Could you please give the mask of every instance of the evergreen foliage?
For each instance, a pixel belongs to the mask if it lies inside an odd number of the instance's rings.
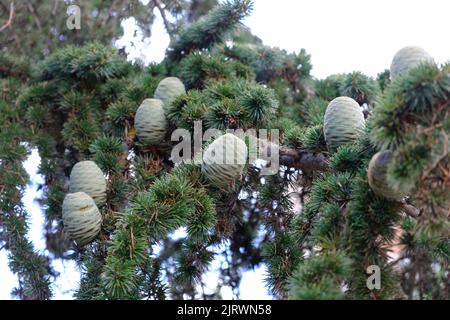
[[[333,75],[321,80],[312,78],[310,56],[303,48],[296,54],[266,46],[239,22],[252,11],[251,0],[235,0],[222,3],[197,20],[187,15],[171,26],[172,42],[163,63],[145,66],[138,62],[128,62],[119,51],[105,44],[103,34],[93,41],[87,38],[51,51],[46,57],[21,57],[10,47],[4,48],[0,55],[0,249],[8,251],[9,267],[18,276],[19,284],[12,294],[20,299],[51,299],[52,283],[58,275],[52,268],[53,259],[73,259],[81,270],[80,284],[73,296],[77,299],[204,299],[221,298],[221,288],[228,285],[237,299],[242,273],[259,266],[266,266],[265,284],[274,298],[285,299],[449,299],[450,228],[449,223],[450,162],[449,147],[450,117],[450,66],[423,62],[390,82],[387,69],[373,79],[359,72]],[[198,163],[187,161],[175,164],[170,151],[179,142],[170,140],[175,129],[185,129],[193,133],[195,121],[202,121],[202,129],[217,129],[224,133],[228,129],[280,129],[280,166],[273,175],[262,174],[267,163],[246,163],[241,177],[226,190],[209,184]],[[70,174],[74,165],[83,160],[93,160],[103,172],[107,183],[106,205],[98,205],[102,218],[101,230],[91,243],[79,246],[66,234],[62,218],[62,201],[70,189]],[[144,100],[153,98],[159,81],[169,76],[181,78],[188,91],[162,107],[168,124],[163,142],[143,144],[136,135],[135,113]],[[330,101],[341,96],[353,97],[364,113],[366,124],[355,140],[331,150],[324,139],[324,115]],[[42,205],[44,211],[47,252],[37,252],[27,237],[29,218],[21,199],[30,180],[22,164],[34,148],[41,157],[39,172],[44,177]],[[408,195],[402,200],[387,199],[371,190],[368,179],[368,164],[375,153],[388,150],[393,154],[386,173],[389,185]],[[225,261],[218,266],[219,280],[214,292],[207,294],[201,290],[216,261]],[[381,271],[381,288],[372,290],[367,285],[367,267],[376,265]],[[168,2],[165,8],[174,14],[181,12],[174,3]],[[201,143],[202,151],[210,145],[210,139]],[[197,154],[184,150],[191,159]]]
[[[181,32],[176,40],[169,47],[167,56],[170,61],[178,61],[188,54],[195,50],[209,49],[222,40],[239,22],[251,12],[252,5],[250,0],[234,0],[227,1],[213,9],[202,19],[195,22],[187,29]]]

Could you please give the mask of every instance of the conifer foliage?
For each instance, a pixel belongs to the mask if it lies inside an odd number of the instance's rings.
[[[38,62],[0,52],[0,250],[7,250],[10,268],[20,280],[12,295],[22,299],[50,299],[57,274],[51,266],[54,259],[76,260],[82,276],[73,296],[78,299],[155,299],[220,298],[223,285],[231,287],[236,298],[243,272],[263,265],[266,269],[265,287],[277,299],[450,299],[450,257],[450,65],[436,65],[427,54],[426,59],[403,64],[391,80],[389,69],[374,79],[359,72],[333,75],[319,81],[311,76],[310,57],[303,48],[297,54],[266,46],[240,23],[252,10],[251,0],[232,0],[221,3],[200,19],[173,34],[163,63],[146,65],[126,60],[118,51],[97,41],[60,47]],[[174,160],[172,151],[180,141],[171,138],[176,129],[185,129],[192,136],[198,122],[202,130],[217,129],[222,135],[200,142],[203,158],[191,143],[181,152],[190,159],[204,159],[220,154],[222,146],[239,145],[234,157],[251,154],[251,138],[226,133],[226,129],[279,129],[280,139],[263,143],[265,151],[279,151],[280,166],[270,175],[264,169],[272,163],[260,161],[232,166]],[[46,251],[37,251],[27,236],[29,216],[21,199],[30,180],[22,164],[34,148],[41,158],[39,173],[44,176],[42,207],[45,214]],[[211,294],[202,290],[218,260],[219,281]],[[381,283],[378,289],[368,286],[369,267],[379,268]],[[410,59],[404,51],[396,61],[403,58]]]

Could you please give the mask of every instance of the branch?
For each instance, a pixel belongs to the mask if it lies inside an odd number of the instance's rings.
[[[39,31],[43,30],[42,29],[42,27],[40,19],[36,12],[36,11],[32,3],[27,1],[27,6],[30,12],[34,18],[36,25]]]
[[[282,146],[279,151],[280,155],[280,163],[287,166],[307,172],[320,171],[326,171],[328,167],[328,163],[327,159],[323,153],[317,153],[301,150],[292,149],[287,147]]]
[[[52,15],[55,16],[58,8],[59,0],[55,0],[54,5],[52,11]]]
[[[158,9],[160,13],[164,23],[166,30],[169,35],[170,38],[172,38],[172,30],[171,25],[166,16],[165,11],[162,7],[162,4],[160,0],[153,0],[153,1]]]
[[[10,4],[10,12],[8,21],[2,26],[0,28],[0,32],[1,32],[5,29],[11,26],[13,21],[15,17],[14,1],[13,3],[13,0]]]
[[[272,150],[278,148],[280,164],[288,167],[302,170],[303,172],[326,171],[328,168],[328,164],[327,157],[322,153],[318,153],[295,149],[284,146],[279,146],[276,144],[260,139],[259,141],[262,145],[268,156],[270,157]],[[404,213],[413,218],[416,219],[422,214],[422,210],[418,209],[402,200],[401,205],[402,205],[401,209]]]
[[[413,218],[416,219],[420,216],[422,212],[418,209],[413,206],[404,202],[402,203],[402,207],[401,209],[404,213]]]
[[[327,157],[322,153],[312,152],[303,150],[295,149],[284,146],[280,146],[276,144],[262,140],[258,140],[262,145],[263,150],[265,150],[266,154],[270,157],[272,150],[278,149],[279,157],[280,164],[288,167],[302,170],[303,172],[326,171],[328,168],[328,164]]]
[[[171,62],[178,62],[187,55],[195,50],[208,49],[214,45],[222,41],[225,35],[233,29],[244,18],[249,14],[252,9],[252,4],[250,0],[234,0],[222,3],[210,11],[201,19],[196,21],[180,34],[176,42],[172,43],[167,52],[167,59]]]
[[[19,50],[23,50],[22,49],[21,43],[17,34],[13,28],[12,30],[12,34],[14,38],[15,43],[19,49]],[[6,11],[8,11],[7,7],[2,3],[4,2],[0,2],[0,6]],[[6,25],[1,27],[0,28],[0,32],[3,31],[4,28],[9,27]],[[16,18],[15,17],[15,11],[14,9],[14,14],[13,18]],[[10,23],[8,24],[12,24],[12,18],[11,23],[7,22],[7,24]],[[13,7],[13,3],[11,3],[11,7]],[[10,11],[10,16],[11,14],[11,9]]]

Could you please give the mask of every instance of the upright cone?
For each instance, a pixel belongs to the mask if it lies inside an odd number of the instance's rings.
[[[368,181],[371,188],[376,195],[382,196],[388,199],[393,200],[399,201],[403,199],[405,195],[391,187],[388,182],[387,177],[387,170],[393,154],[389,151],[382,151],[384,152],[379,152],[374,155],[369,163],[368,172]]]
[[[101,170],[94,161],[81,161],[76,164],[72,169],[70,176],[70,192],[73,193],[79,192],[83,192],[90,196],[95,202],[97,206],[103,205],[106,201],[106,181],[102,171]]]
[[[405,74],[413,68],[422,62],[433,62],[433,58],[423,49],[419,47],[412,46],[408,46],[403,48],[396,53],[392,61],[390,68],[390,76],[392,81],[399,76]]]
[[[66,195],[62,205],[62,218],[64,226],[64,229],[70,237],[72,239],[80,246],[84,246],[93,240],[97,235],[101,229],[102,217],[94,201],[90,196],[83,192],[79,192],[75,193],[70,193]]]
[[[351,98],[347,97],[337,97],[328,104],[324,118],[324,135],[327,146],[330,151],[334,151],[341,145],[352,143],[355,141],[360,131],[364,128],[365,124],[364,116],[362,112],[361,108],[357,102]]]
[[[175,98],[182,94],[186,93],[185,87],[179,78],[175,77],[167,77],[160,81],[155,91],[154,97],[163,101],[164,104],[167,105],[171,103]]]
[[[208,182],[217,187],[222,188],[227,188],[241,175],[246,163],[247,157],[247,147],[244,141],[232,134],[228,133],[221,136],[211,143],[204,152],[202,166],[202,173]]]
[[[164,138],[166,133],[167,125],[167,121],[166,119],[162,101],[158,99],[145,99],[140,106],[137,111],[135,117],[135,122],[136,134],[140,142],[145,145],[156,145],[160,143]]]

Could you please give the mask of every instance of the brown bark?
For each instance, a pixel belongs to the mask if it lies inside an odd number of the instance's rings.
[[[11,2],[10,5],[10,12],[8,21],[5,24],[0,27],[0,32],[1,32],[5,29],[11,26],[13,21],[15,17],[15,15],[14,2]]]
[[[295,149],[288,147],[284,146],[280,146],[273,143],[260,140],[267,154],[270,158],[271,153],[278,148],[280,165],[283,165],[292,168],[298,169],[308,173],[316,171],[326,171],[328,168],[328,163],[327,158],[325,154],[320,152],[313,152],[299,149]]]

